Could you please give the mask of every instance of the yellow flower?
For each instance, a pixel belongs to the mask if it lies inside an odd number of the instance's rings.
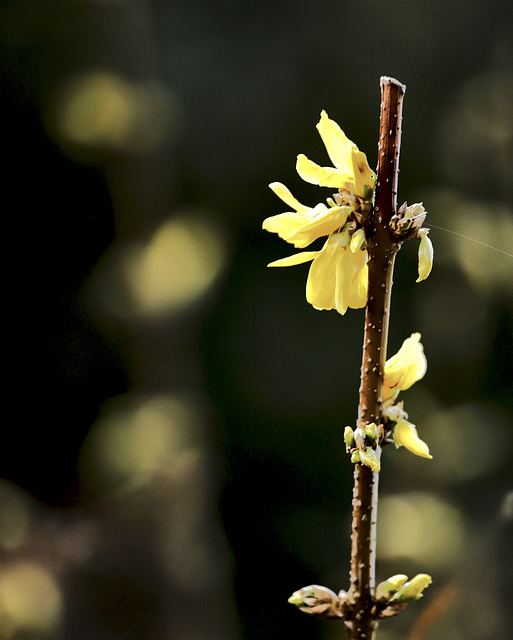
[[[296,168],[301,178],[307,182],[321,186],[349,189],[356,195],[366,200],[371,200],[376,180],[376,176],[369,166],[365,154],[346,136],[337,123],[329,118],[324,109],[317,127],[330,158],[335,167],[321,167],[302,154],[298,155]]]
[[[277,233],[279,237],[292,244],[297,248],[305,248],[320,236],[327,236],[343,227],[353,209],[347,206],[333,206],[329,208],[322,203],[313,208],[301,204],[284,185],[278,182],[273,182],[269,186],[279,198],[295,210],[266,218],[263,223],[263,229],[273,233]]]
[[[386,401],[395,397],[399,390],[406,390],[425,375],[427,368],[427,362],[420,339],[420,333],[413,333],[409,338],[404,341],[400,349],[396,354],[386,361],[385,365],[383,387],[383,400]]]
[[[433,264],[434,252],[432,243],[428,236],[426,235],[421,237],[418,253],[418,270],[419,276],[416,282],[420,282],[428,277],[431,271]]]
[[[430,455],[428,445],[418,437],[416,426],[406,420],[399,420],[396,424],[393,431],[394,440],[397,447],[403,446],[411,452],[418,456],[429,459],[433,457]]]
[[[313,260],[309,271],[306,288],[306,297],[308,302],[318,310],[328,310],[335,309],[342,315],[350,308],[362,308],[366,305],[368,277],[367,251],[361,249],[354,252],[349,247],[350,237],[348,232],[332,234],[328,239],[320,251],[308,251],[297,254],[272,262],[267,266],[274,267],[292,266]]]

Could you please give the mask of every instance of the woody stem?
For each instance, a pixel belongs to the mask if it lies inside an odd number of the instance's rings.
[[[391,293],[395,258],[399,246],[390,233],[389,223],[396,210],[402,110],[405,87],[393,78],[381,77],[380,134],[379,138],[377,180],[373,210],[372,221],[366,233],[369,274],[358,419],[358,426],[374,422],[379,425],[384,366],[386,355]],[[379,474],[363,464],[356,464],[354,474],[351,563],[349,600],[351,613],[346,622],[349,640],[372,640],[375,636],[377,621],[372,611],[375,582],[376,544],[376,529]],[[381,448],[378,443],[376,455],[381,458]]]

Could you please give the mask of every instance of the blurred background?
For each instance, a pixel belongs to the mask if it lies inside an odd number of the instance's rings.
[[[348,587],[352,467],[344,451],[342,429],[356,418],[364,311],[317,312],[303,300],[308,265],[267,271],[266,263],[292,253],[290,246],[260,229],[263,218],[285,210],[267,183],[282,180],[302,202],[314,205],[330,194],[301,181],[295,172],[295,155],[303,152],[321,165],[329,162],[314,125],[325,108],[376,165],[381,75],[391,75],[406,84],[399,200],[426,204],[436,263],[429,280],[417,285],[416,242],[400,250],[395,277],[389,355],[414,331],[421,332],[429,367],[424,381],[402,395],[409,415],[435,456],[431,462],[391,448],[385,451],[381,482],[377,578],[428,571],[435,580],[422,601],[380,627],[380,640],[505,640],[511,637],[513,578],[513,46],[513,5],[505,0],[319,1],[3,0],[0,11],[0,84],[2,117],[5,269],[4,434],[0,455],[0,640],[244,640],[291,638],[332,640],[346,636],[340,624],[310,619],[286,603],[291,592],[314,582],[338,590]]]

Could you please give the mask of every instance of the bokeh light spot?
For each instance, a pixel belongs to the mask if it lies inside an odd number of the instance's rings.
[[[164,223],[157,231],[148,245],[139,252],[132,252],[124,266],[129,286],[141,310],[151,314],[187,305],[203,294],[208,289],[219,273],[224,263],[225,253],[220,230],[205,217],[191,217],[179,216]]]
[[[440,498],[422,491],[387,496],[380,498],[378,528],[378,556],[385,560],[399,558],[414,559],[419,562],[428,561],[431,566],[443,566],[453,561],[457,555],[463,538],[463,522],[458,510]]]
[[[163,470],[170,467],[197,445],[196,438],[200,426],[198,417],[188,402],[172,396],[152,396],[145,398],[132,398],[128,396],[122,396],[109,403],[104,413],[91,428],[82,449],[80,465],[84,485],[100,492],[127,483],[145,482],[149,478]]]
[[[163,84],[152,81],[136,83],[106,71],[94,71],[73,78],[60,88],[47,116],[50,127],[59,141],[66,146],[70,144],[135,151],[150,151],[163,142],[176,125],[178,117],[177,101],[170,90]]]
[[[486,405],[474,402],[459,405],[450,409],[436,411],[427,418],[423,425],[423,433],[431,447],[436,467],[436,474],[446,482],[462,482],[485,475],[504,462],[511,453],[512,443],[511,426],[501,412]]]
[[[0,617],[2,621],[0,637],[7,638],[21,631],[47,633],[55,629],[59,622],[62,612],[62,599],[60,591],[55,581],[49,572],[41,566],[27,562],[22,562],[5,566],[0,569]]]
[[[215,282],[225,266],[227,258],[227,249],[224,235],[221,228],[212,218],[212,214],[200,213],[181,213],[164,222],[147,243],[127,243],[114,247],[100,264],[94,284],[94,302],[105,315],[125,320],[154,317],[179,312],[201,299]]]
[[[0,512],[2,516],[0,519],[0,547],[6,551],[11,551],[21,546],[26,539],[30,531],[31,519],[27,497],[23,494],[22,490],[12,484],[5,481],[0,481]]]

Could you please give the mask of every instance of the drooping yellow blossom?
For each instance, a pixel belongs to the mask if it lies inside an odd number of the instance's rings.
[[[420,241],[418,253],[418,271],[419,275],[416,281],[417,283],[426,279],[430,274],[433,264],[434,252],[432,243],[428,236],[424,235]]]
[[[279,267],[296,265],[313,260],[307,279],[306,292],[307,301],[315,308],[319,310],[328,310],[335,309],[342,315],[350,308],[362,308],[366,305],[368,276],[367,257],[367,251],[359,249],[354,254],[349,246],[350,238],[348,233],[335,233],[330,236],[320,251],[308,251],[297,254],[272,262],[267,266],[274,267]]]
[[[383,393],[383,400],[387,401],[394,398],[400,390],[406,390],[425,375],[427,368],[427,362],[420,339],[421,337],[420,333],[413,333],[409,338],[404,341],[400,349],[396,354],[386,361],[384,370]]]
[[[329,235],[343,227],[353,209],[347,206],[333,206],[328,208],[325,204],[321,203],[312,208],[302,204],[295,198],[286,186],[278,182],[273,182],[269,186],[280,199],[293,208],[294,212],[288,212],[266,218],[263,223],[263,228],[272,233],[277,233],[279,237],[292,244],[297,248],[304,248],[320,237]]]
[[[301,178],[307,182],[321,186],[332,187],[339,189],[348,187],[356,195],[366,200],[370,200],[375,186],[376,176],[369,166],[365,154],[346,136],[337,123],[329,118],[324,109],[317,127],[330,158],[335,167],[321,167],[302,154],[298,155],[296,168]]]
[[[419,438],[417,430],[415,426],[407,420],[401,419],[396,424],[393,430],[393,435],[396,446],[403,446],[411,452],[418,456],[423,457],[428,459],[432,459],[432,455],[430,455],[428,445]]]

